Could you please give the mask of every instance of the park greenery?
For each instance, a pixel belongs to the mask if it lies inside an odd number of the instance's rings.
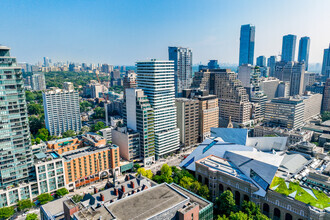
[[[153,175],[153,174],[151,170],[146,170],[143,168],[138,168],[137,171],[137,175],[141,175],[146,177],[150,179],[152,179]]]
[[[101,107],[96,107],[94,110],[93,119],[104,119],[105,117],[105,109]]]
[[[95,73],[81,72],[72,72],[68,71],[62,72],[58,72],[54,71],[56,72],[49,72],[45,73],[45,78],[46,84],[46,88],[53,87],[63,88],[63,82],[72,82],[76,88],[80,86],[84,87],[84,86],[90,82],[90,80],[97,80],[96,74]],[[100,78],[101,81],[108,80],[108,77],[102,76]]]
[[[260,208],[254,203],[250,201],[243,201],[242,205],[240,208],[235,202],[235,200],[231,191],[228,190],[223,192],[220,196],[216,198],[215,203],[215,207],[214,211],[217,216],[216,220],[267,220],[269,219],[266,215],[262,214]]]
[[[323,209],[329,207],[330,207],[330,199],[326,194],[321,191],[313,189],[309,189],[313,192],[314,196],[318,199],[315,199],[313,196],[300,186],[298,182],[289,182],[289,187],[287,187],[287,184],[284,179],[279,177],[275,177],[272,182],[270,188],[279,193],[289,196],[290,194],[297,200],[318,208]],[[291,193],[293,193],[296,192],[295,196]]]
[[[54,199],[51,195],[50,193],[44,193],[42,194],[41,194],[37,197],[40,204],[43,205],[53,200]]]
[[[64,132],[63,131],[62,138],[64,138],[76,136],[76,132],[72,130],[68,130]]]

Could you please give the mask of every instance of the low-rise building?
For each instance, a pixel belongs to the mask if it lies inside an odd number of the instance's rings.
[[[107,128],[99,130],[100,133],[101,131],[102,136],[106,139],[107,143],[112,142],[112,129],[114,128],[110,127],[108,128]]]
[[[117,145],[120,149],[120,156],[124,159],[129,161],[140,160],[140,151],[139,153],[140,145],[140,133],[132,130],[133,129],[127,129],[127,127],[118,127],[112,130],[112,143]]]

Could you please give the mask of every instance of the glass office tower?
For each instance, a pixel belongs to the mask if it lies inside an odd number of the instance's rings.
[[[308,37],[302,37],[300,40],[299,44],[298,61],[300,62],[304,62],[305,64],[305,69],[307,72],[308,68],[309,55],[310,45],[310,38]]]
[[[281,61],[286,61],[286,62],[290,61],[294,61],[295,57],[296,38],[296,36],[294,35],[288,34],[290,35],[287,35],[283,36],[282,47],[282,57]]]
[[[254,56],[255,36],[255,26],[253,26],[249,24],[245,25],[242,25],[241,27],[240,38],[240,42],[239,61],[239,66],[241,66],[243,64],[249,64],[253,65],[254,60]]]

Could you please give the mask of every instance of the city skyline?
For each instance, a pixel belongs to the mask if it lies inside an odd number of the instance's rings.
[[[88,3],[84,2],[63,1],[51,2],[17,1],[3,2],[0,11],[0,18],[12,22],[3,22],[0,26],[4,33],[0,44],[6,45],[13,48],[12,54],[22,62],[35,63],[48,56],[53,60],[60,61],[70,60],[74,62],[101,63],[108,63],[116,65],[133,65],[136,61],[150,58],[167,59],[167,46],[173,46],[190,47],[194,54],[193,64],[202,63],[206,64],[208,60],[217,59],[222,63],[238,64],[239,56],[239,38],[240,26],[244,24],[252,24],[256,27],[255,50],[255,57],[263,55],[267,57],[279,54],[281,50],[282,36],[293,33],[299,39],[304,36],[309,36],[311,40],[310,56],[309,63],[322,63],[323,50],[329,46],[330,31],[325,28],[330,17],[326,10],[330,6],[330,2],[322,1],[314,5],[312,1],[277,1],[276,4],[256,0],[252,3],[242,1],[238,4],[224,1],[209,1],[207,5],[196,1],[181,1],[151,2],[145,3],[130,1],[121,2],[97,1]],[[318,13],[299,13],[307,8]],[[258,11],[257,16],[251,16],[250,10]],[[281,11],[281,18],[278,17],[277,11]]]

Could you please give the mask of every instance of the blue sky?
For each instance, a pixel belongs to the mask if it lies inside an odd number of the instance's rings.
[[[256,25],[256,36],[255,57],[262,55],[270,56],[281,53],[282,35],[291,33],[297,35],[298,39],[303,36],[311,36],[310,63],[322,62],[323,50],[330,44],[330,0],[324,0],[224,0],[100,0],[58,0],[54,1],[24,0],[0,0],[0,44],[6,45],[12,48],[12,55],[17,57],[18,61],[34,63],[41,61],[43,56],[47,56],[55,61],[69,61],[93,63],[107,63],[117,65],[133,65],[135,61],[150,58],[168,59],[167,46],[183,46],[193,48],[193,63],[205,63],[210,59],[217,59],[221,62],[238,63],[239,37],[240,25],[250,23]]]

